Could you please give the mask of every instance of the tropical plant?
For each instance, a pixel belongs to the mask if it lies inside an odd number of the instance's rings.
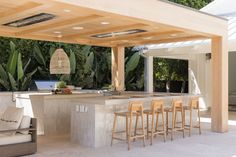
[[[29,58],[28,62],[24,65],[23,66],[22,59],[22,55],[16,49],[16,47],[14,43],[12,42],[10,42],[10,52],[8,60],[6,65],[2,64],[0,64],[0,83],[6,90],[11,91],[20,91],[27,90],[28,87],[31,82],[31,79],[37,70],[37,69],[34,70],[28,73],[26,73],[26,71],[31,61]]]
[[[170,81],[181,81],[183,82],[181,91],[179,92],[183,92],[185,87],[185,84],[188,79],[188,62],[184,60],[169,59],[161,58],[155,58],[154,61],[154,68],[153,66],[154,72],[154,76],[155,80],[154,83],[155,87],[163,88],[167,88],[166,89],[167,92],[170,88]],[[159,85],[155,84],[157,83],[156,80],[159,81],[164,82],[165,82],[165,84],[161,85],[165,87],[160,87],[160,82],[159,83],[158,81]]]
[[[193,8],[198,9],[200,9],[209,3],[213,1],[214,0],[169,0],[169,1],[177,3],[183,5]]]
[[[72,84],[72,85],[85,87],[87,84],[92,85],[93,85],[93,79],[94,75],[93,68],[92,70],[94,60],[94,56],[93,52],[90,51],[91,47],[92,46],[84,46],[81,50],[76,53],[71,50],[70,51],[70,56],[69,56],[71,68],[71,73],[67,75],[62,75],[60,78],[60,79],[68,83],[66,84]],[[77,58],[81,58],[79,59],[84,63],[83,66],[79,67],[77,65]],[[80,80],[80,78],[81,77],[84,79]],[[89,85],[88,87],[90,87]]]
[[[125,62],[126,62],[125,69],[125,82],[126,90],[143,90],[144,88],[144,60],[141,56],[140,58],[139,52],[135,51],[134,52],[132,48],[126,48],[126,55]]]

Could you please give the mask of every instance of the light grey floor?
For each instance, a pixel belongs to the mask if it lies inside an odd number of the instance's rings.
[[[163,142],[163,138],[159,135],[155,140],[152,146],[149,145],[149,141],[146,141],[146,147],[142,147],[142,141],[137,141],[132,143],[132,147],[130,151],[127,150],[127,143],[120,143],[116,144],[111,147],[109,146],[95,149],[91,148],[82,147],[78,145],[72,144],[69,141],[69,137],[64,136],[47,138],[41,137],[39,139],[39,143],[38,150],[37,154],[30,156],[33,157],[156,157],[154,156],[161,157],[236,157],[236,112],[232,112],[234,113],[230,113],[230,118],[232,125],[229,126],[229,132],[222,134],[210,132],[210,123],[206,122],[202,122],[202,135],[199,135],[196,129],[191,137],[187,137],[183,139],[181,133],[178,133],[175,137],[174,141],[171,142],[169,137],[166,143]],[[205,116],[206,121],[207,116]]]

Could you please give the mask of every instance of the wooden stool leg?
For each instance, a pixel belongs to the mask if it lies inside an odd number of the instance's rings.
[[[190,116],[189,129],[189,138],[191,136],[192,126],[192,109],[190,109]]]
[[[113,139],[115,134],[116,129],[116,125],[117,115],[115,114],[113,125],[112,136],[111,143],[111,147],[113,143]]]
[[[137,134],[137,128],[139,116],[137,113],[136,115],[135,128],[134,132],[134,136],[138,135]],[[134,137],[133,141],[137,140],[135,139]]]
[[[128,123],[129,125],[128,120],[128,116],[126,114],[126,139],[128,142],[128,137],[129,131],[128,127],[129,129]]]
[[[154,134],[153,136],[154,132],[154,120],[155,116],[154,118],[155,114],[152,114],[152,120],[151,133],[151,144],[150,142],[151,146],[153,142],[153,138]]]
[[[156,113],[156,121],[155,132],[157,132],[158,128],[159,115],[160,114]],[[156,133],[154,136],[156,137]],[[153,116],[153,118],[154,118],[154,117]]]
[[[181,119],[182,127],[183,135],[183,139],[185,136],[185,123],[184,118],[183,109],[181,109]]]
[[[147,114],[147,139],[149,139],[149,114]]]
[[[128,139],[128,150],[130,150],[131,136],[132,136],[131,131],[132,133],[132,113],[130,116],[129,128]]]
[[[168,136],[168,130],[169,132],[168,127],[169,127],[168,120],[168,112],[166,112],[166,133]]]
[[[175,117],[174,122],[175,120],[174,127],[175,129],[176,127],[177,117],[178,111],[176,111],[175,114],[174,119]]]
[[[175,116],[176,112],[177,111],[173,110],[172,115],[172,122],[171,135],[171,141],[173,141],[173,135],[175,128]]]
[[[198,107],[198,123],[199,127],[198,125],[199,129],[199,133],[201,136],[201,128],[200,115],[200,111]]]
[[[142,127],[143,139],[143,145],[145,148],[145,134],[144,121],[144,117],[142,112],[141,114],[142,123]]]
[[[162,112],[162,120],[163,130],[164,134],[163,132],[164,138],[164,142],[166,142],[166,132],[165,123],[164,116],[164,112]]]

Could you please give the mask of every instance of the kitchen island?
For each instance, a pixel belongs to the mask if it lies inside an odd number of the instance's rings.
[[[184,104],[184,105],[188,105],[189,97],[194,96],[190,94],[180,94],[158,93],[130,92],[123,92],[119,95],[105,96],[99,93],[80,93],[68,95],[37,94],[29,94],[30,105],[32,109],[33,116],[38,118],[38,134],[47,136],[51,135],[55,135],[70,134],[71,138],[71,142],[86,146],[93,147],[99,147],[109,145],[111,140],[111,133],[113,122],[114,116],[114,112],[127,111],[129,101],[144,101],[144,108],[150,108],[150,101],[155,100],[161,99],[165,101],[165,106],[170,106],[173,99],[182,99]],[[119,119],[117,129],[125,129],[125,122],[123,119]],[[18,99],[22,99],[22,97],[18,97]],[[24,106],[26,110],[27,107]]]

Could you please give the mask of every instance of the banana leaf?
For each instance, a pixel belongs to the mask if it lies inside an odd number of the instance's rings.
[[[17,91],[18,87],[17,89],[17,83],[14,78],[9,72],[8,74],[11,86],[11,88],[13,91]]]
[[[31,61],[31,58],[29,58],[29,59],[25,65],[23,70],[24,72],[25,73]]]
[[[10,90],[10,86],[8,82],[9,81],[5,81],[1,79],[0,78],[0,83],[5,89],[9,91]]]
[[[38,63],[42,65],[46,66],[46,63],[41,51],[38,45],[36,44],[35,43],[33,50],[33,54]]]
[[[70,57],[69,58],[70,62],[71,74],[74,74],[76,69],[76,59],[75,54],[71,49],[70,51]]]
[[[26,77],[25,76],[21,84],[21,89],[19,90],[23,91],[26,90],[30,83],[31,83],[31,79],[34,74],[36,73],[37,69],[35,69],[35,70],[27,74]]]
[[[83,47],[81,53],[85,55],[87,57],[88,56],[90,52],[91,46],[87,46],[87,45]]]
[[[51,57],[55,51],[57,49],[54,47],[50,47],[49,51],[50,57],[51,59]]]
[[[50,75],[48,71],[44,71],[46,70],[44,69],[43,68],[38,66],[38,68],[37,68],[40,74],[40,76],[41,76],[46,79],[49,79],[49,75]]]
[[[1,64],[0,65],[0,78],[5,82],[9,81],[8,80],[8,74],[7,73]]]
[[[137,52],[133,54],[126,64],[126,65],[125,73],[126,77],[128,76],[129,72],[133,71],[138,65],[140,58],[140,56],[138,52]]]
[[[15,44],[12,42],[10,42],[11,51],[7,64],[6,68],[8,73],[9,72],[12,76],[15,76],[17,64],[18,57],[18,53],[15,48]]]
[[[10,41],[10,54],[11,54],[16,51],[16,44],[15,46],[14,42]]]
[[[84,72],[87,73],[91,70],[93,65],[94,59],[94,54],[92,51],[87,58],[86,61],[86,63],[84,65]]]
[[[22,63],[23,65],[21,57],[21,53],[19,53],[18,56],[17,69],[17,74],[18,78],[17,76],[19,82],[20,79],[21,81],[24,75],[23,67]]]

